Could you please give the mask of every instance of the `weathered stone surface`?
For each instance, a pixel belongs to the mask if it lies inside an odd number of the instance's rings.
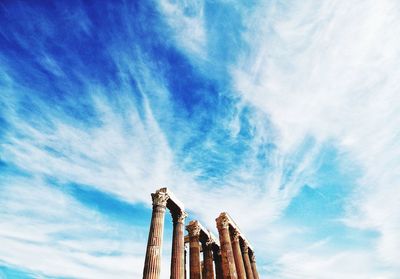
[[[222,265],[222,261],[220,247],[215,245],[214,244],[213,251],[213,256],[215,265],[215,269],[216,279],[223,279]]]
[[[204,279],[214,279],[214,272],[213,255],[212,248],[215,243],[216,242],[212,239],[206,239],[208,240],[202,242],[204,267]]]
[[[250,257],[250,260],[252,268],[253,275],[254,279],[259,279],[259,277],[256,265],[256,261],[255,257],[254,252],[253,252]]]
[[[166,209],[170,210],[173,221],[173,233],[171,263],[171,279],[186,279],[186,253],[185,242],[189,244],[190,257],[189,261],[190,275],[190,279],[235,279],[259,279],[253,250],[248,243],[246,238],[242,235],[238,227],[228,214],[224,212],[216,219],[217,226],[219,234],[219,243],[210,231],[205,229],[198,221],[191,221],[185,229],[189,232],[189,236],[184,236],[184,222],[187,215],[184,210],[183,205],[167,188],[161,188],[151,195],[152,196],[153,208],[145,261],[143,272],[143,279],[159,279],[161,268],[161,255],[165,214]],[[201,247],[203,252],[203,263],[201,260]]]
[[[186,212],[181,210],[176,212],[171,212],[172,217],[173,221],[173,238],[172,243],[171,266],[171,274],[170,279],[184,279],[184,273],[185,269],[184,262],[185,264],[184,253],[184,219],[188,216]]]
[[[201,279],[202,272],[201,271],[200,247],[200,227],[197,221],[191,221],[187,227],[186,225],[186,229],[189,233],[190,260],[189,258],[190,265],[190,279]]]
[[[249,256],[249,254],[248,249],[249,251],[248,245],[244,240],[243,242],[242,249],[242,253],[244,262],[247,279],[254,279],[253,275],[252,268]]]
[[[161,265],[161,254],[163,234],[164,222],[165,216],[166,206],[169,196],[163,191],[158,191],[152,194],[153,206],[152,216],[147,247],[144,267],[143,274],[143,279],[158,279],[160,275]]]
[[[246,275],[244,265],[243,259],[240,246],[239,240],[240,234],[238,230],[236,229],[232,229],[231,232],[231,236],[232,246],[234,257],[237,274],[238,278],[241,279],[246,279]]]
[[[220,244],[222,264],[223,277],[226,279],[237,279],[237,276],[232,247],[229,230],[229,220],[225,213],[221,213],[217,220],[216,218],[217,228],[219,232]]]

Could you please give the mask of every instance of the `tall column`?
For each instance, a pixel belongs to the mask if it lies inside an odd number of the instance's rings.
[[[220,248],[216,245],[214,245],[213,254],[213,255],[215,266],[216,279],[223,279],[222,267],[221,258],[221,253]]]
[[[200,248],[200,226],[199,226],[197,221],[191,221],[187,227],[186,225],[186,229],[187,229],[189,233],[190,253],[190,279],[201,279],[201,269]]]
[[[250,258],[252,269],[254,279],[259,279],[259,277],[256,265],[256,261],[254,253],[252,253]]]
[[[160,277],[161,259],[161,255],[163,234],[164,220],[167,202],[169,198],[168,194],[164,191],[160,190],[152,194],[153,207],[151,223],[147,247],[144,267],[143,274],[143,279],[157,279]]]
[[[214,240],[210,239],[206,240],[208,241],[202,243],[203,252],[204,272],[204,279],[214,279],[214,267],[213,260],[212,247],[214,244],[215,243]]]
[[[172,217],[173,221],[173,237],[172,244],[171,267],[171,272],[170,279],[184,279],[184,269],[185,271],[184,262],[185,264],[184,255],[184,221],[187,216],[187,213],[181,210],[175,212],[171,212]]]
[[[237,279],[237,275],[235,265],[233,253],[231,243],[229,229],[229,222],[228,217],[224,214],[220,214],[220,216],[216,219],[218,231],[219,231],[220,244],[222,263],[222,267],[223,275],[224,279]]]
[[[246,275],[244,266],[243,259],[240,246],[239,239],[240,234],[239,234],[238,230],[234,229],[232,231],[232,244],[233,252],[235,263],[238,279],[246,279]]]
[[[245,241],[243,241],[243,245],[242,248],[243,248],[242,252],[244,261],[245,269],[247,275],[247,279],[254,279],[253,273],[248,251],[249,250],[248,245]]]

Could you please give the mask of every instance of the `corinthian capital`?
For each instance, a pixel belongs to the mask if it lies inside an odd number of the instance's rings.
[[[189,236],[190,237],[199,237],[201,229],[197,221],[191,221],[186,227],[187,232],[188,230]]]
[[[245,241],[243,241],[243,246],[242,244],[243,252],[244,253],[248,253],[249,248],[247,242]]]
[[[167,202],[169,198],[169,195],[163,189],[165,188],[158,190],[154,193],[151,194],[152,198],[153,206],[159,206],[166,207]]]
[[[224,213],[221,213],[219,217],[216,220],[218,230],[225,229],[223,228],[228,228],[229,224],[229,220],[228,216]]]
[[[256,262],[256,259],[254,253],[250,256],[251,263],[252,262]]]
[[[184,223],[185,218],[189,215],[185,212],[186,211],[181,210],[177,212],[171,212],[172,218],[174,223]]]
[[[235,228],[232,230],[232,239],[234,242],[239,241],[240,234],[238,230]]]
[[[210,238],[207,239],[205,244],[207,244],[205,245],[211,247],[211,246],[216,243],[214,239],[210,237]]]

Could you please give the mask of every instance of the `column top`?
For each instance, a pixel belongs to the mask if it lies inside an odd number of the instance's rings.
[[[165,208],[167,205],[167,201],[168,203],[169,196],[166,192],[158,190],[154,193],[151,194],[152,200],[153,207],[154,206],[161,206]]]
[[[189,216],[188,215],[185,211],[180,210],[178,211],[170,211],[171,213],[171,217],[172,215],[173,222],[184,223],[185,218]]]
[[[255,263],[256,262],[256,258],[254,254],[255,253],[251,253],[250,255],[249,253],[250,259],[250,261]]]
[[[163,187],[159,189],[154,193],[161,193],[165,194],[169,197],[167,201],[167,208],[172,211],[185,211],[184,204],[178,199],[176,197],[172,191],[168,188],[167,187]]]
[[[186,229],[189,233],[189,237],[198,236],[200,236],[201,229],[198,222],[196,221],[190,221],[190,222],[186,227]]]
[[[238,226],[234,221],[231,216],[227,213],[226,212],[222,212],[216,220],[221,219],[223,219],[227,221],[232,228],[232,229],[237,231],[239,235],[239,236],[243,241],[243,242],[247,243],[249,250],[253,251],[253,249],[250,244],[250,243],[241,231]]]
[[[214,243],[214,245],[218,246],[218,247],[220,246],[218,238],[215,237],[210,230],[206,229],[199,221],[195,220],[194,220],[190,222],[189,225],[193,222],[196,222],[197,225],[200,229],[200,240],[205,242],[210,241]],[[189,242],[189,237],[187,236],[185,236],[185,243]]]

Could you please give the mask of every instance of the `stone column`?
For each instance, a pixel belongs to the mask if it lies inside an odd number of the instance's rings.
[[[214,279],[214,267],[213,260],[212,247],[214,244],[215,243],[214,240],[210,239],[205,242],[202,243],[203,252],[204,272],[204,279]]]
[[[168,194],[164,191],[160,190],[152,194],[153,205],[153,209],[148,241],[147,247],[144,267],[143,274],[143,279],[157,279],[160,277],[161,259],[161,255],[163,234],[164,220],[166,208],[167,201],[169,198]]]
[[[259,279],[259,277],[256,265],[256,261],[254,253],[253,252],[250,258],[252,268],[253,276],[254,279]]]
[[[239,234],[238,230],[234,229],[232,231],[232,246],[235,263],[238,279],[246,279],[245,267],[244,266],[243,259],[240,246],[239,239],[240,234]]]
[[[219,233],[220,243],[221,254],[222,266],[223,275],[224,279],[237,279],[237,275],[235,265],[230,237],[229,228],[229,222],[228,218],[225,214],[221,214],[216,220]]]
[[[214,245],[213,254],[213,255],[215,266],[216,279],[223,279],[222,266],[221,259],[221,255],[220,248],[216,245]]]
[[[242,248],[243,248],[242,252],[244,261],[245,269],[247,275],[247,279],[254,279],[253,273],[248,251],[249,250],[248,245],[246,242],[243,242],[243,244]]]
[[[190,279],[201,279],[201,269],[200,248],[200,227],[197,222],[198,221],[193,221],[188,224],[190,225],[186,226],[186,230],[187,229],[189,233],[190,253]]]
[[[172,217],[173,221],[173,236],[172,245],[171,266],[171,270],[170,279],[184,279],[184,273],[185,269],[184,262],[185,264],[184,253],[185,250],[184,245],[184,221],[187,216],[186,212],[179,210],[181,211],[175,212],[171,212]]]

